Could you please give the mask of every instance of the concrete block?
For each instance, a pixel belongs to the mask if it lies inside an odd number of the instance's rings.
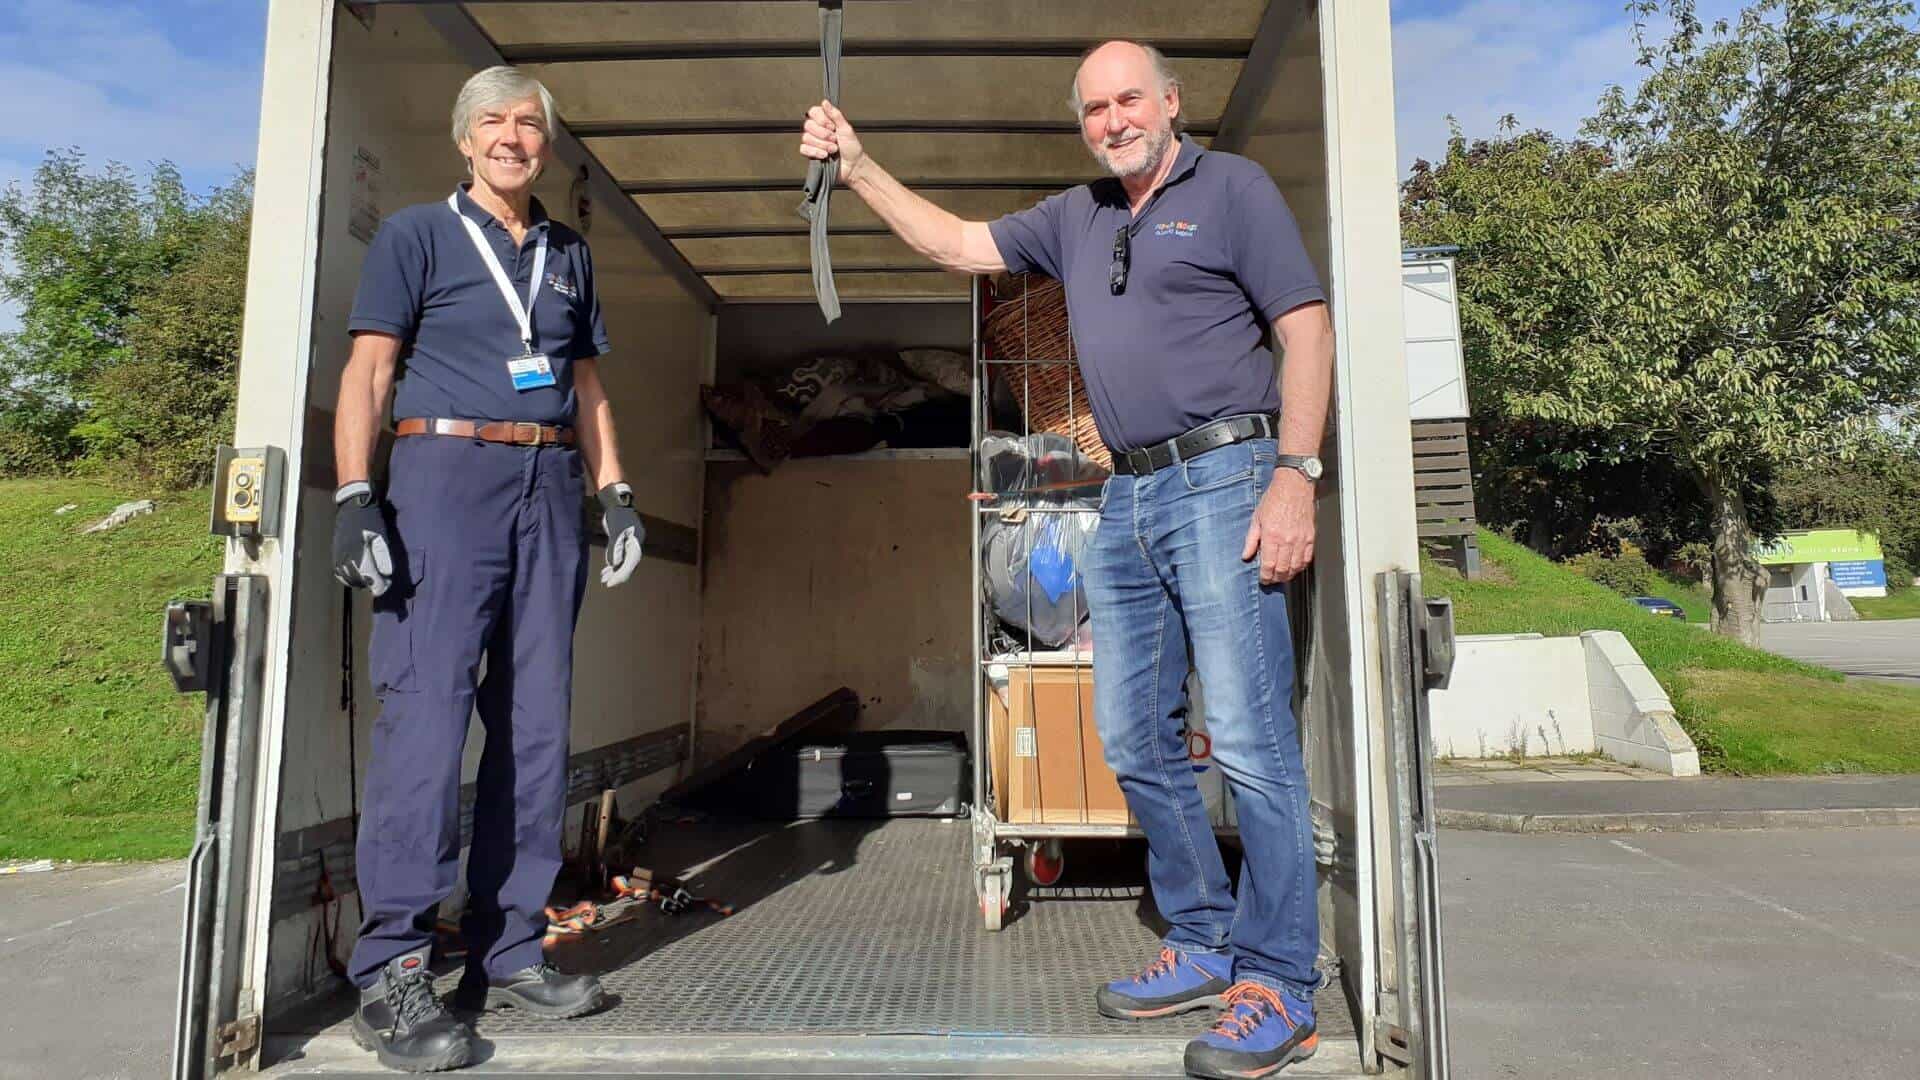
[[[1595,743],[1599,751],[1614,759],[1676,776],[1696,776],[1700,773],[1697,749],[1676,721],[1671,701],[1626,638],[1616,631],[1589,631],[1582,634]]]
[[[1581,641],[1574,638],[1548,638],[1531,634],[1459,638],[1450,687],[1429,694],[1434,750],[1437,756],[1468,759],[1502,756],[1546,756],[1594,751],[1592,714],[1587,691],[1586,661]]]

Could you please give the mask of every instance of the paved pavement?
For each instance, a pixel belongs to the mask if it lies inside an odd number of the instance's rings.
[[[1920,685],[1920,619],[1822,623],[1763,623],[1761,642],[1767,650],[1857,676]]]
[[[1521,760],[1441,761],[1435,767],[1436,820],[1442,827],[1514,832],[1634,832],[1680,830],[1855,827],[1869,825],[1920,826],[1920,776],[1857,775],[1744,779],[1720,777],[1681,778],[1603,759],[1538,758]]]
[[[172,1023],[184,902],[184,866],[180,863],[74,867],[0,878],[0,1037],[0,1078],[7,1080],[114,1080],[165,1076],[170,1064]]]
[[[1714,1080],[1768,1076],[1875,1080],[1911,1077],[1920,1054],[1920,917],[1920,828],[1617,836],[1443,832],[1440,847],[1454,1072],[1461,1079],[1610,1080],[1624,1075]],[[165,1075],[182,895],[179,863],[148,866],[83,868],[0,879],[0,1060],[0,1077],[121,1078]]]
[[[1434,784],[1436,788],[1498,784],[1572,782],[1669,782],[1677,779],[1669,774],[1603,758],[1530,757],[1519,759],[1500,758],[1480,759],[1443,759],[1434,763]]]
[[[1554,813],[1606,813],[1636,810],[1663,812],[1776,809],[1795,810],[1920,807],[1920,775],[1844,775],[1840,776],[1759,778],[1695,777],[1659,783],[1631,780],[1600,780],[1436,786],[1435,797],[1440,807],[1525,814]]]

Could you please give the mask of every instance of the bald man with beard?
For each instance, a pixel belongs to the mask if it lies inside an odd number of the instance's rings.
[[[1141,971],[1100,987],[1095,1002],[1104,1015],[1131,1020],[1217,1007],[1218,1021],[1186,1048],[1187,1071],[1204,1078],[1266,1077],[1312,1055],[1317,1046],[1313,998],[1319,937],[1307,782],[1291,700],[1296,668],[1284,589],[1313,558],[1315,489],[1331,380],[1333,343],[1325,292],[1279,190],[1260,165],[1180,136],[1180,85],[1162,54],[1140,42],[1110,41],[1088,52],[1076,73],[1070,98],[1087,149],[1110,175],[991,222],[965,221],[906,189],[866,153],[853,123],[828,101],[809,110],[800,150],[809,159],[839,158],[839,175],[904,241],[936,264],[960,273],[1039,272],[1062,281],[1090,408],[1116,463],[1082,567],[1092,622],[1095,713],[1107,759],[1148,842],[1147,875],[1169,933]],[[1245,860],[1235,895],[1187,756],[1185,682],[1191,665],[1205,687],[1208,731],[1236,805]],[[1276,380],[1274,349],[1285,358]]]

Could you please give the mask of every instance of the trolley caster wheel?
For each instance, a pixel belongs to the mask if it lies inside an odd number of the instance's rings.
[[[1024,869],[1029,882],[1040,887],[1053,887],[1063,878],[1065,867],[1064,848],[1061,840],[1051,839],[1026,846],[1024,858]]]
[[[997,932],[1001,930],[1010,905],[1011,883],[1010,869],[984,870],[980,876],[978,896],[985,929],[990,932]]]

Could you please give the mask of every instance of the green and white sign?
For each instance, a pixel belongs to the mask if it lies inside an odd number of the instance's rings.
[[[1755,552],[1756,560],[1763,565],[1881,561],[1884,557],[1877,536],[1848,529],[1827,529],[1785,533],[1775,544],[1757,546]]]

